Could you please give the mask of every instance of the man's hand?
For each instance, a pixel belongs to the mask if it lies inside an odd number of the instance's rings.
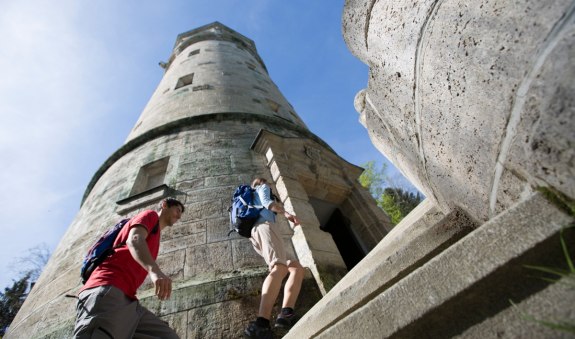
[[[289,213],[290,212],[285,211],[284,214],[284,215],[288,220],[294,224],[294,227],[300,225],[300,221],[299,220],[296,216]]]
[[[166,300],[170,298],[172,290],[172,280],[167,276],[160,270],[157,272],[153,271],[149,273],[151,279],[155,287],[155,295],[161,300]]]

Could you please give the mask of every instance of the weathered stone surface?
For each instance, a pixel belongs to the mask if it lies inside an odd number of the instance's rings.
[[[575,71],[572,63],[574,26],[569,14],[572,10],[570,1],[557,1],[552,4],[527,0],[520,6],[496,2],[424,1],[377,2],[356,0],[347,1],[343,17],[344,37],[350,49],[371,68],[368,89],[357,95],[356,104],[376,146],[428,197],[438,202],[445,212],[456,205],[464,209],[475,219],[484,221],[524,198],[504,193],[514,189],[517,181],[501,177],[505,168],[511,169],[511,174],[533,187],[549,186],[573,198],[573,132],[574,128],[571,74]]]
[[[433,205],[431,201],[427,200],[422,203],[406,218],[391,231],[388,236],[342,279],[306,316],[297,327],[293,330],[298,336],[309,337],[336,322],[357,308],[362,306],[373,294],[386,289],[410,273],[445,248],[472,230],[474,225],[461,214],[454,213],[447,217]]]
[[[192,338],[240,338],[243,334],[243,330],[248,322],[252,320],[253,315],[245,310],[256,309],[259,305],[257,295],[252,297],[215,304],[193,309],[188,312],[188,335]],[[229,316],[234,313],[233,317]]]
[[[237,270],[247,267],[265,266],[264,260],[254,251],[251,243],[249,240],[238,235],[235,235],[235,240],[231,242],[232,246],[233,268]]]
[[[196,246],[186,249],[186,261],[184,271],[184,278],[202,279],[207,277],[212,279],[216,276],[220,274],[232,271],[232,254],[230,242],[227,241]]]
[[[187,327],[188,321],[187,312],[183,311],[184,312],[180,312],[162,317],[164,321],[168,322],[171,328],[173,328],[180,337],[181,338],[187,338]]]
[[[186,253],[184,248],[172,251],[167,253],[163,253],[158,256],[157,261],[163,272],[167,275],[173,280],[179,280],[183,279],[184,267],[183,263],[184,263]]]
[[[529,274],[523,265],[529,264],[553,267],[561,261],[561,248],[557,234],[565,226],[573,222],[573,218],[559,211],[538,194],[530,199],[517,205],[474,231],[410,274],[387,289],[377,291],[378,295],[366,299],[356,310],[321,330],[318,337],[329,338],[336,333],[341,337],[363,336],[367,338],[376,334],[382,337],[418,337],[428,335],[432,337],[451,337],[464,331],[471,326],[512,307],[508,300],[522,300],[544,289],[548,282],[528,279]],[[574,233],[569,231],[566,239],[573,239]],[[508,324],[506,326],[517,327],[522,324]],[[294,327],[294,334],[298,332]]]
[[[569,285],[568,278],[564,278],[522,301],[510,300],[517,303],[517,307],[510,307],[500,312],[497,317],[487,318],[482,322],[473,326],[454,338],[559,338],[572,338],[572,333],[559,329],[553,328],[553,324],[573,324],[575,320],[573,309],[575,302],[575,295]],[[531,276],[539,276],[538,272],[532,271]],[[549,322],[547,326],[537,321],[544,321]],[[517,326],[510,326],[510,324],[517,324]]]

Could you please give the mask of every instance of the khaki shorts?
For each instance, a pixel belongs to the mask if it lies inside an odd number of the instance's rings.
[[[254,249],[266,262],[270,271],[271,271],[276,264],[281,264],[288,266],[289,262],[294,258],[288,258],[285,249],[282,238],[274,225],[268,222],[264,222],[253,227],[250,240]]]

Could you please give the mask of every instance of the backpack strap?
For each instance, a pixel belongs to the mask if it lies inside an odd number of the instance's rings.
[[[262,209],[265,207],[262,205],[250,205],[240,196],[238,196],[238,198],[242,203],[244,205],[248,207],[249,208],[255,208]]]
[[[158,221],[155,225],[150,233],[152,234],[156,234],[158,232],[159,228],[159,219]],[[125,245],[126,245],[126,241],[124,241],[122,242],[116,246],[113,247],[113,249],[116,249],[121,247]]]
[[[159,229],[159,220],[158,220],[154,227],[155,228],[153,228],[151,233],[154,234],[158,233]]]

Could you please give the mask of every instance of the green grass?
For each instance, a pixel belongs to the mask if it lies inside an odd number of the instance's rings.
[[[555,276],[554,278],[537,277],[540,279],[553,283],[561,283],[565,284],[569,287],[575,289],[575,267],[563,235],[564,228],[560,233],[560,240],[563,252],[567,265],[567,269],[554,268],[541,266],[524,265],[526,266],[524,267],[537,271]],[[569,333],[575,334],[575,323],[567,321],[555,321],[540,319],[524,312],[514,303],[510,300],[511,303],[515,309],[524,320],[530,321],[552,329]],[[573,228],[575,225],[571,223],[567,228]]]

